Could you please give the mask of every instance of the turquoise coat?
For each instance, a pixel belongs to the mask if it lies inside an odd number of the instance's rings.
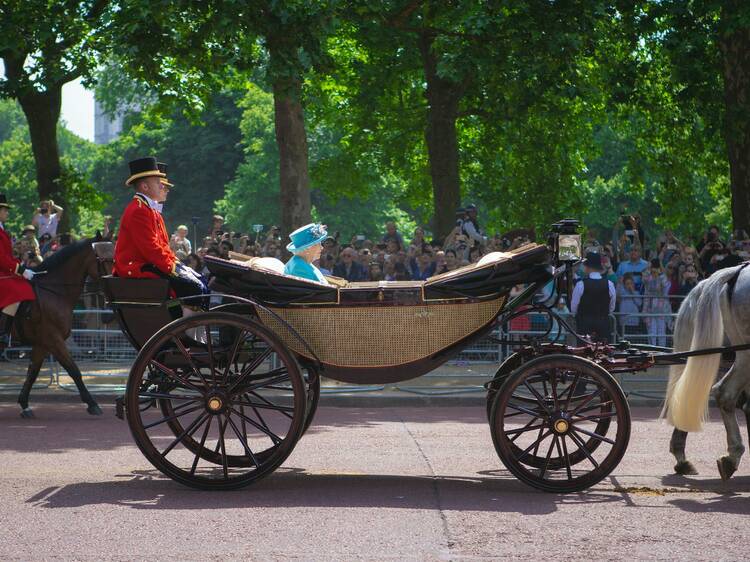
[[[328,283],[321,271],[315,266],[307,262],[302,258],[294,254],[291,259],[285,264],[284,273],[286,274],[295,276],[326,284]]]

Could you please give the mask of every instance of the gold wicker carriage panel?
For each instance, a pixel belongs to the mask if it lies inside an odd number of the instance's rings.
[[[280,307],[270,309],[294,328],[324,364],[340,367],[367,367],[371,368],[397,366],[427,358],[447,348],[484,327],[498,315],[505,303],[506,295],[490,300],[459,303],[435,303],[405,306],[350,306],[294,308]],[[258,313],[261,321],[276,333],[289,347],[302,356],[311,358],[308,350],[272,315],[259,308]]]

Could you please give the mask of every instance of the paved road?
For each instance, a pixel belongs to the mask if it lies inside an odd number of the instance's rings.
[[[79,404],[37,403],[35,420],[21,420],[14,404],[0,404],[0,560],[74,559],[85,560],[179,559],[184,560],[452,560],[540,558],[611,559],[674,559],[747,560],[750,547],[750,462],[746,459],[729,483],[719,481],[714,460],[723,450],[724,434],[719,422],[712,422],[703,433],[689,437],[689,452],[702,475],[688,479],[671,475],[672,457],[667,453],[670,430],[657,421],[654,409],[636,409],[633,435],[627,455],[612,477],[586,493],[567,495],[544,494],[525,487],[506,473],[495,454],[481,408],[321,408],[314,424],[280,471],[253,487],[226,493],[206,493],[183,488],[155,472],[135,448],[125,424],[115,419],[109,406],[103,418],[91,418]]]

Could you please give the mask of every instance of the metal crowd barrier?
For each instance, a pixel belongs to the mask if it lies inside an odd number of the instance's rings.
[[[92,392],[123,391],[132,364],[137,354],[120,330],[111,310],[102,307],[75,310],[72,334],[66,343],[86,380],[87,385]],[[476,342],[442,367],[420,378],[421,384],[408,384],[392,385],[392,389],[403,392],[425,395],[445,395],[465,393],[484,392],[483,383],[493,376],[500,363],[517,349],[513,346],[486,339]],[[637,317],[640,324],[653,317],[666,317],[672,325],[675,315],[651,314],[628,315],[616,313],[610,316],[613,343],[625,339],[633,343],[649,343],[649,337],[643,328],[621,330],[622,319]],[[519,329],[506,325],[500,326],[492,333],[493,337],[502,340],[516,340],[522,343],[525,339],[542,336],[547,330],[548,316],[531,313],[528,317],[528,329]],[[43,367],[36,386],[50,386],[56,383],[60,388],[78,392],[60,364],[50,358]],[[3,353],[8,367],[1,372],[2,377],[25,377],[29,348],[10,346]],[[387,387],[383,385],[360,386],[325,383],[320,387],[323,394],[383,391]],[[9,384],[0,384],[0,389],[20,388],[21,384],[16,382]],[[671,331],[667,330],[665,343],[668,348],[672,345]],[[563,333],[561,337],[571,344],[575,343],[570,335]],[[628,387],[631,379],[625,376],[620,383]],[[574,324],[570,314],[561,315]],[[551,330],[549,337],[554,338],[558,330]]]

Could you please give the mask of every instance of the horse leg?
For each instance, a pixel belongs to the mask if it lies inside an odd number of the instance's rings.
[[[686,459],[685,451],[688,432],[683,431],[675,428],[670,441],[670,452],[674,455],[677,462],[674,467],[675,473],[683,475],[696,475],[698,473],[694,466],[691,462]]]
[[[95,400],[86,387],[82,379],[82,375],[77,365],[70,354],[64,342],[60,340],[56,340],[53,350],[53,354],[57,360],[63,367],[75,383],[80,395],[82,401],[88,405],[87,412],[92,415],[101,415],[102,411]]]
[[[743,368],[738,369],[738,367],[745,367],[744,362],[739,358],[726,374],[713,388],[713,393],[721,413],[727,435],[727,454],[717,459],[717,466],[722,480],[728,480],[737,469],[741,457],[745,449],[743,445],[738,422],[735,414],[738,398],[746,383],[740,379],[749,371]]]
[[[746,420],[746,425],[748,433],[748,442],[750,445],[750,391],[746,391],[744,395],[744,402],[742,406],[742,410],[744,411]]]
[[[34,417],[33,412],[28,403],[31,390],[37,378],[42,365],[46,356],[46,350],[34,345],[31,352],[31,360],[27,371],[27,375],[17,401],[22,408],[21,417],[28,418]]]

